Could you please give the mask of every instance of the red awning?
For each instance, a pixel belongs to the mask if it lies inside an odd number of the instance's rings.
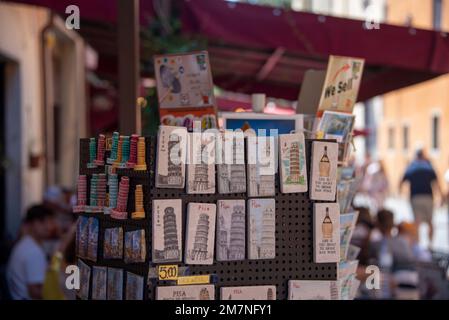
[[[183,18],[183,26],[185,31],[204,35],[212,41],[210,50],[215,83],[230,91],[255,92],[264,92],[271,96],[293,100],[297,98],[303,74],[309,68],[324,69],[329,55],[342,55],[365,58],[366,65],[358,100],[365,100],[371,97],[436,77],[449,71],[449,38],[445,33],[381,24],[379,30],[368,30],[364,28],[364,21],[353,20],[292,11],[256,5],[234,3],[218,0],[192,0],[184,3]],[[275,62],[268,74],[261,72],[268,63],[270,58]]]
[[[207,38],[215,84],[229,91],[248,93],[264,92],[269,96],[296,101],[304,73],[308,69],[325,69],[328,57],[332,54],[358,57],[366,59],[365,70],[359,94],[360,101],[394,90],[427,80],[449,72],[449,38],[445,33],[381,24],[379,30],[365,30],[363,21],[332,17],[262,6],[229,2],[222,0],[180,0],[171,2],[179,6],[184,33],[199,34]],[[80,32],[100,54],[100,66],[107,66],[114,69],[116,59],[110,52],[116,53],[115,25],[117,20],[116,1],[101,0],[15,0],[18,2],[41,5],[51,8],[64,15],[66,6],[75,3],[79,6],[82,20],[91,23],[83,28],[83,21]],[[152,1],[140,0],[140,13],[142,25],[146,25],[155,12]],[[105,24],[110,28],[94,29]],[[111,70],[110,75],[117,75],[116,70]],[[101,64],[104,55],[107,63]],[[149,61],[151,57],[143,57]]]

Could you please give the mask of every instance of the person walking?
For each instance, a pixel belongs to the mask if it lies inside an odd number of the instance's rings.
[[[399,190],[401,191],[404,184],[408,182],[410,186],[410,200],[416,225],[418,229],[421,223],[426,223],[428,227],[429,246],[431,246],[433,238],[433,228],[432,221],[434,206],[434,195],[443,196],[440,187],[436,173],[430,162],[426,157],[423,149],[421,148],[417,150],[415,159],[410,164],[407,168],[403,177],[400,183]]]

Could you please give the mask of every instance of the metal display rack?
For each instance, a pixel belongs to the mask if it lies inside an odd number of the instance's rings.
[[[220,299],[219,287],[234,286],[277,285],[277,299],[287,299],[288,293],[288,280],[337,280],[337,263],[317,264],[313,262],[313,203],[317,201],[309,200],[309,193],[296,193],[284,194],[280,192],[278,174],[276,174],[276,231],[276,259],[259,260],[223,261],[214,261],[214,265],[187,265],[179,263],[180,267],[187,267],[187,274],[192,275],[210,274],[214,275],[215,291],[215,298]],[[152,220],[152,199],[182,199],[183,205],[183,247],[185,238],[186,211],[187,203],[194,202],[215,203],[220,199],[243,199],[248,200],[246,193],[238,194],[188,194],[182,189],[160,189],[155,187],[156,137],[146,137],[146,159],[148,171],[135,171],[128,169],[117,169],[118,176],[129,176],[130,184],[127,209],[130,219],[123,220],[116,220],[107,215],[95,213],[81,213],[80,215],[99,218],[98,262],[82,261],[91,266],[104,266],[122,268],[125,272],[124,280],[126,284],[126,270],[144,277],[149,286],[145,286],[144,299],[155,299],[155,286],[169,284],[155,279],[148,280],[149,269],[157,266],[151,262]],[[141,229],[145,229],[147,255],[145,263],[126,264],[123,260],[112,260],[103,258],[103,244],[105,228],[122,227],[124,232]],[[89,168],[85,165],[89,162],[89,139],[80,139],[80,174],[87,175],[89,181],[92,174],[105,172],[105,167]],[[144,205],[146,216],[144,220],[134,220],[130,218],[130,213],[134,211],[134,191],[137,184],[143,185],[144,197]],[[310,180],[311,140],[306,140],[306,155]],[[88,187],[87,194],[89,194],[89,182]]]

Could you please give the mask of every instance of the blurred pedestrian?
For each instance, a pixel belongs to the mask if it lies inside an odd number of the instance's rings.
[[[415,264],[415,259],[411,247],[405,238],[393,235],[395,229],[393,212],[383,209],[378,212],[376,222],[376,232],[373,231],[371,239],[371,251],[372,263],[378,266],[382,274],[381,283],[380,298],[385,299],[397,298],[401,295],[406,294],[416,297],[418,280]],[[404,290],[404,286],[409,289]]]
[[[384,167],[383,162],[379,160],[371,163],[367,166],[364,178],[362,187],[364,192],[366,192],[370,199],[373,207],[374,212],[377,212],[383,208],[386,199],[389,193],[389,182]]]
[[[27,211],[24,223],[24,235],[16,244],[13,249],[8,262],[7,271],[7,282],[12,299],[19,300],[42,299],[42,289],[48,264],[46,255],[42,247],[42,243],[48,238],[52,226],[53,212],[48,208],[42,205],[37,205],[32,207]]]
[[[360,248],[360,251],[358,255],[359,264],[364,266],[368,266],[369,252],[369,248],[371,233],[374,227],[374,223],[371,216],[370,211],[367,207],[357,207],[353,209],[359,212],[356,224],[352,235],[351,244],[352,244]]]
[[[429,246],[432,244],[433,236],[433,228],[432,221],[434,206],[434,194],[436,193],[442,197],[442,192],[439,185],[437,176],[430,162],[426,157],[423,149],[419,148],[416,153],[416,157],[407,168],[403,177],[400,183],[399,189],[401,190],[404,184],[408,182],[410,186],[410,199],[416,225],[419,230],[420,223],[426,223],[428,227]]]
[[[398,230],[398,238],[403,238],[409,245],[412,251],[414,257],[416,261],[426,262],[430,262],[432,259],[431,253],[427,249],[420,246],[419,243],[418,230],[415,224],[406,222],[402,222],[397,226]]]

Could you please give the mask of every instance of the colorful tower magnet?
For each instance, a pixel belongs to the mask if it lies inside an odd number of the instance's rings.
[[[112,209],[115,209],[117,205],[118,187],[118,175],[114,173],[112,173],[108,175],[108,191],[109,189],[108,196],[108,207],[104,207],[104,214],[111,214]]]
[[[146,149],[145,143],[145,139],[144,137],[140,137],[138,138],[137,147],[137,163],[134,167],[134,170],[138,171],[142,171],[147,170],[147,167],[145,159],[145,147]]]
[[[139,138],[139,136],[135,134],[133,134],[132,136],[131,134],[130,147],[130,152],[129,159],[127,163],[127,167],[130,168],[134,168],[135,164],[136,166],[137,158],[137,146]]]
[[[116,208],[112,210],[111,215],[112,218],[119,219],[127,219],[127,206],[129,187],[129,178],[125,176],[123,176],[120,181],[118,195],[117,204]]]
[[[77,203],[73,208],[73,212],[77,213],[80,212],[84,212],[87,204],[87,179],[86,175],[81,175],[78,177],[77,188]]]
[[[122,143],[121,147],[122,147],[121,157],[121,161],[119,165],[119,168],[127,168],[127,163],[129,159],[130,153],[130,137],[128,136],[123,136]]]
[[[87,164],[87,168],[95,168],[98,166],[95,164],[96,156],[96,142],[95,138],[90,138],[89,143],[89,163]]]
[[[144,219],[145,217],[145,213],[143,203],[143,190],[142,185],[136,185],[135,194],[135,212],[132,213],[132,219]]]
[[[113,164],[117,158],[118,148],[119,138],[119,134],[118,132],[114,132],[112,136],[112,143],[110,156],[107,160],[108,165],[109,164]]]
[[[104,165],[105,147],[106,140],[104,135],[102,134],[100,134],[98,140],[97,147],[97,151],[96,158],[94,161],[94,163],[98,166],[102,166]]]

